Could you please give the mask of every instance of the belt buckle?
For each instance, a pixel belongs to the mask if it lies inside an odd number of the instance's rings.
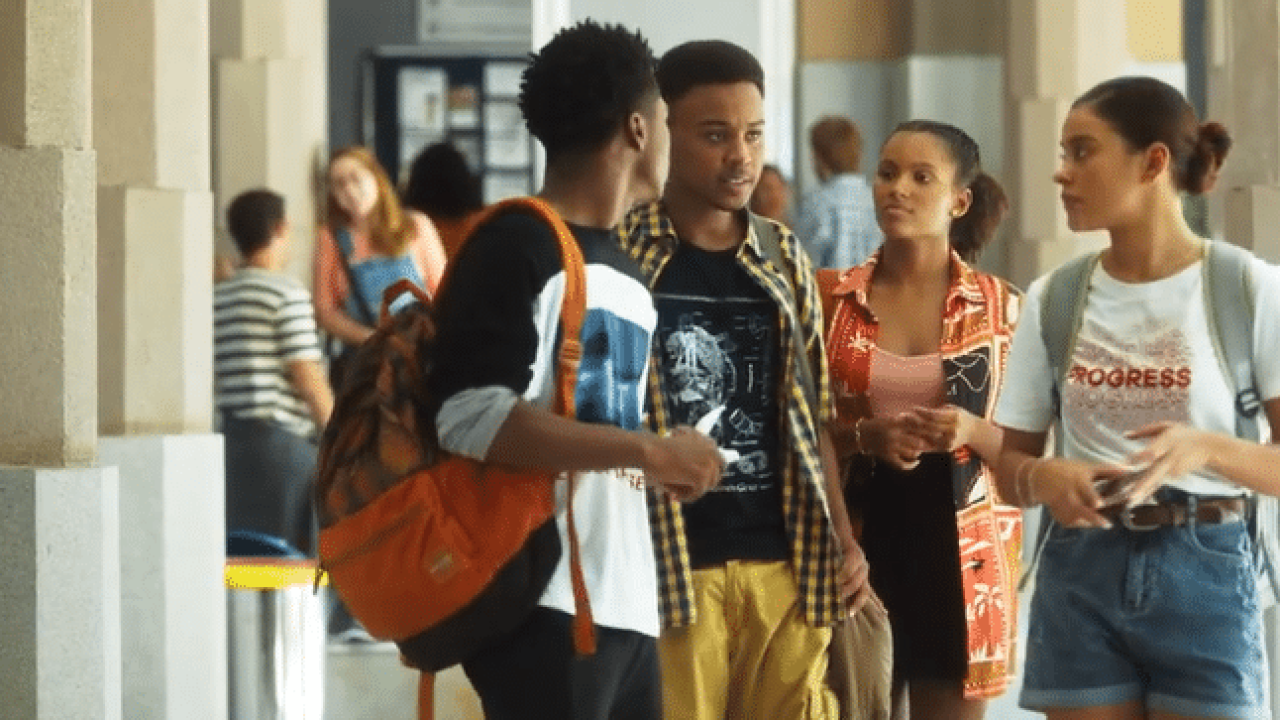
[[[1122,526],[1132,531],[1141,532],[1149,532],[1159,529],[1160,525],[1158,523],[1144,524],[1140,524],[1134,521],[1133,512],[1138,506],[1126,507],[1118,513],[1118,518]]]

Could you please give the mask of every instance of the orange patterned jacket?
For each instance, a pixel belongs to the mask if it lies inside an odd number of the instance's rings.
[[[1017,587],[1022,529],[1021,511],[1001,500],[990,468],[966,446],[956,450],[952,462],[968,640],[969,671],[964,685],[966,698],[992,697],[1004,693],[1016,668]],[[946,402],[988,419],[994,414],[1022,295],[1005,281],[973,269],[952,252],[952,284],[946,300],[940,351],[946,386]],[[831,385],[841,421],[851,422],[872,415],[867,394],[872,350],[877,341],[879,324],[867,305],[867,293],[879,251],[863,264],[842,272],[818,271],[825,306]]]

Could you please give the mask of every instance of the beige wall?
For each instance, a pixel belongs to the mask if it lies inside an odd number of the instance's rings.
[[[97,222],[99,357],[99,424],[102,435],[206,433],[212,426],[212,280],[208,260],[211,253],[209,16],[207,3],[188,0],[123,0],[113,3],[93,3],[93,131],[98,160]]]
[[[191,3],[178,0],[115,0],[95,6],[93,56],[95,150],[98,154],[98,181],[103,187],[120,185],[204,192],[209,191],[209,121],[210,96],[207,50],[207,13],[194,10]]]
[[[220,0],[212,5],[211,49],[213,56],[213,181],[217,251],[232,258],[238,256],[225,229],[225,209],[236,194],[253,187],[267,187],[285,196],[293,231],[293,242],[287,272],[306,284],[311,284],[312,254],[317,212],[317,180],[327,156],[327,4],[308,0]]]
[[[1128,50],[1136,62],[1175,62],[1182,59],[1182,0],[1128,0],[1127,9]]]
[[[888,60],[912,54],[1003,54],[1008,3],[1017,0],[917,0],[911,3],[880,0],[798,0],[799,62],[843,60]],[[1126,0],[1129,52],[1137,62],[1168,62],[1182,59],[1181,0]]]
[[[843,60],[889,60],[913,54],[932,55],[970,55],[1001,54],[1004,46],[1004,16],[1008,0],[916,0],[912,2],[887,2],[883,0],[798,0],[799,58],[800,62]]]
[[[45,3],[34,0],[10,0],[0,3],[0,99],[0,144],[21,148],[55,145],[83,149],[89,146],[90,118],[87,97],[89,79],[87,60],[89,29],[82,2]]]
[[[918,55],[999,55],[1004,52],[1006,24],[1007,2],[1016,0],[970,0],[939,2],[935,0],[917,0],[912,15],[912,53]]]
[[[798,54],[800,62],[842,60],[871,60],[897,58],[907,54],[910,24],[910,18],[893,3],[882,0],[798,0],[797,9]]]
[[[0,0],[0,241],[5,249],[0,271],[0,333],[11,350],[0,363],[0,394],[6,410],[0,421],[0,463],[52,468],[93,465],[97,438],[95,380],[97,326],[93,314],[96,279],[93,268],[95,199],[93,177],[96,166],[91,146],[88,2],[49,3],[38,0]]]

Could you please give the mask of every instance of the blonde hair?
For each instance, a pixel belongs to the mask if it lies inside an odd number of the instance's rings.
[[[329,173],[337,162],[345,158],[353,159],[374,176],[378,191],[378,198],[370,214],[368,229],[371,243],[374,249],[384,255],[394,256],[402,254],[410,244],[417,230],[405,213],[388,175],[370,150],[362,146],[348,146],[338,151],[331,157],[328,167]],[[331,229],[343,225],[350,225],[354,219],[339,206],[330,187],[327,193],[326,221]]]

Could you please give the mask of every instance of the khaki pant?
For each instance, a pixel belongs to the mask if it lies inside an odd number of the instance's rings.
[[[665,716],[668,720],[838,720],[837,700],[826,683],[830,629],[808,626],[801,613],[797,586],[788,562],[729,562],[724,565],[692,572],[698,620],[691,627],[665,629],[659,641]]]

